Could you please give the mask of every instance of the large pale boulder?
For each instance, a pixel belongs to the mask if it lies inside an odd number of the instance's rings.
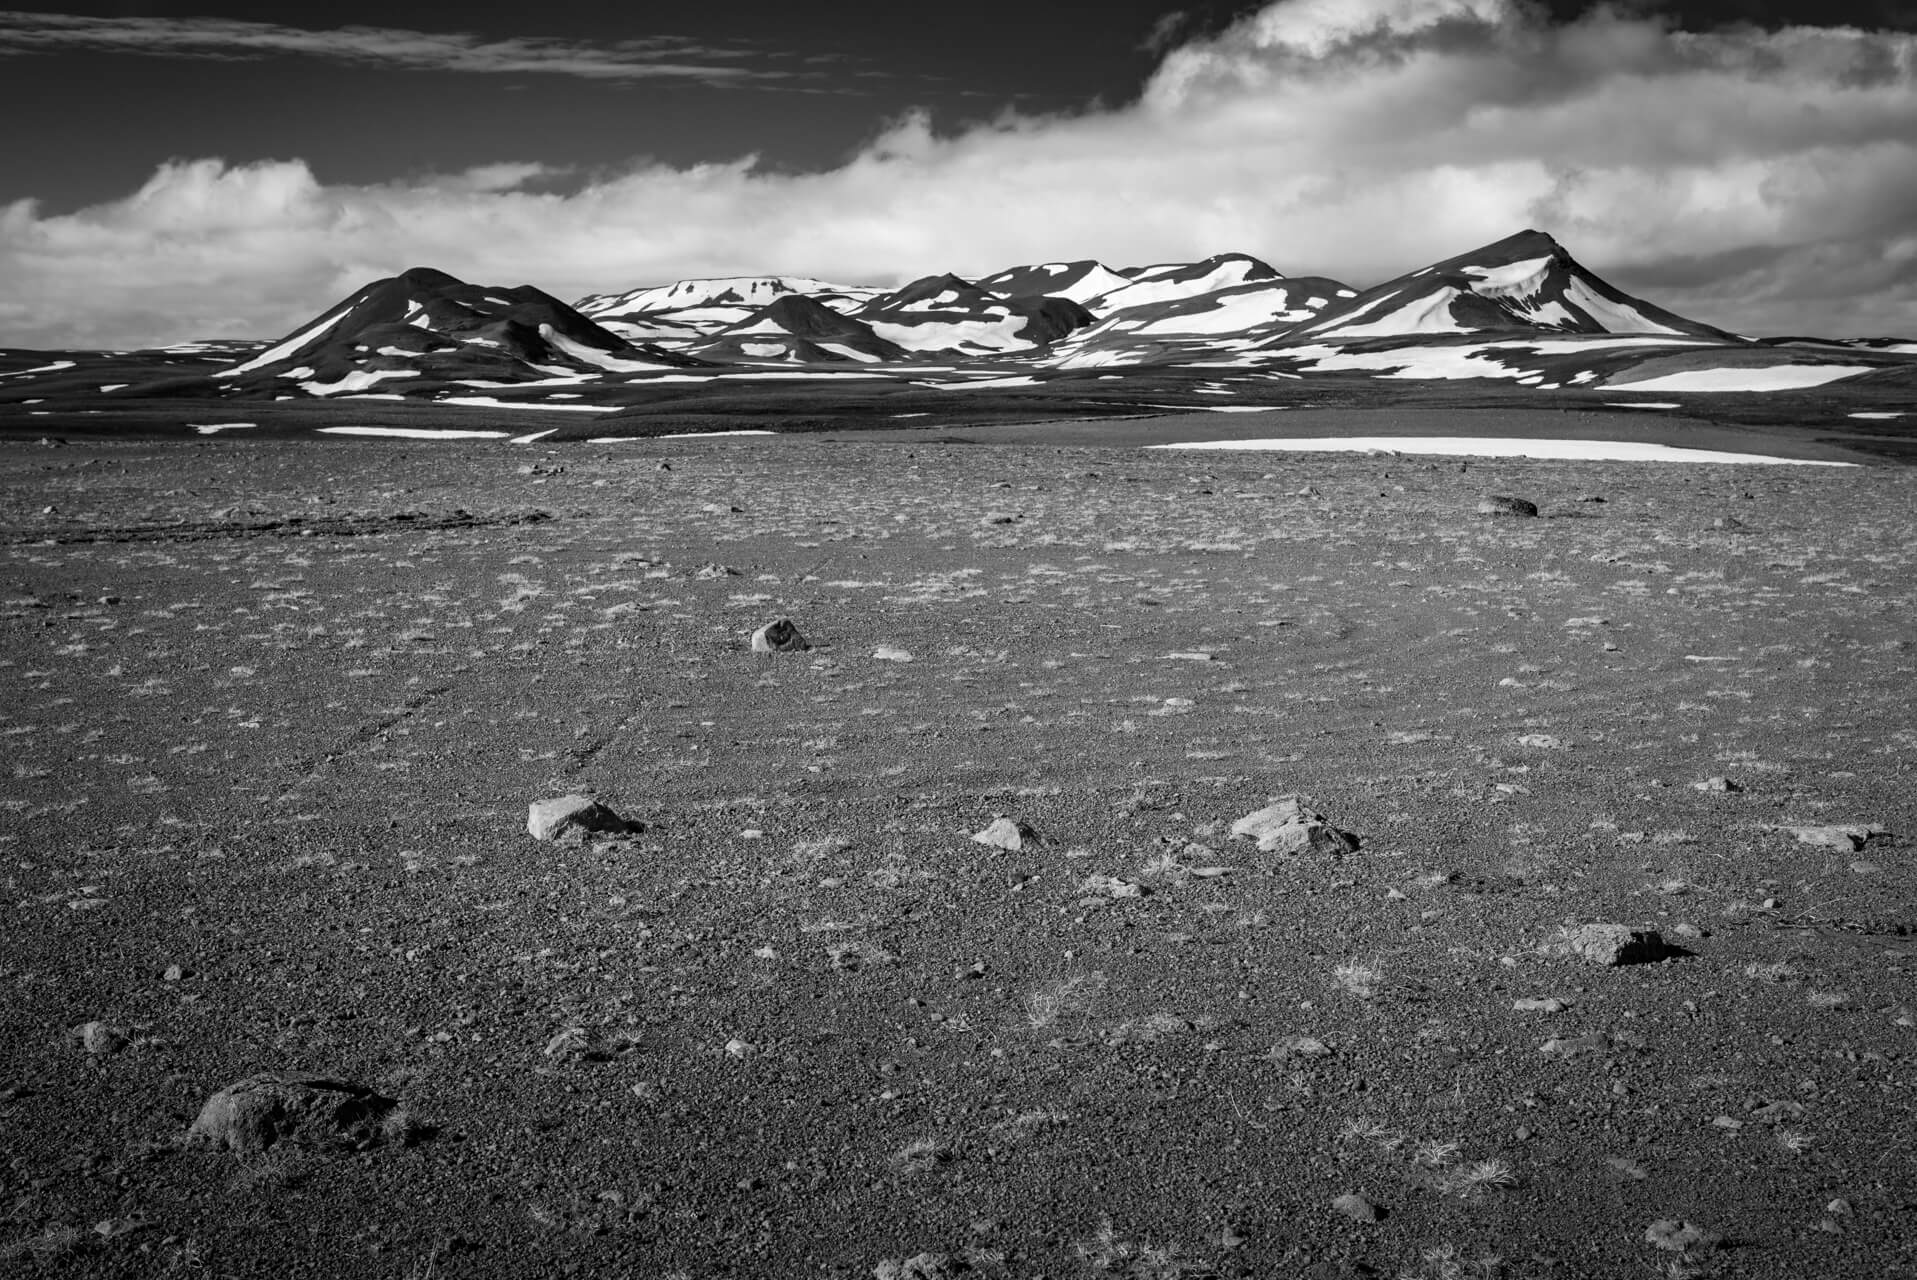
[[[1303,805],[1296,797],[1286,796],[1237,820],[1230,829],[1232,837],[1256,840],[1259,851],[1291,856],[1310,854],[1337,857],[1356,850],[1359,846],[1357,837],[1330,824],[1323,815]]]
[[[535,802],[528,806],[527,832],[535,839],[542,841],[570,838],[580,838],[589,833],[621,834],[631,830],[633,826],[609,808],[589,796],[574,794]]]

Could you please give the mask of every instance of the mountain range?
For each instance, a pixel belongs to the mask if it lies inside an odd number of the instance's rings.
[[[1113,267],[1090,259],[1013,266],[972,279],[940,272],[891,288],[784,275],[690,280],[582,297],[570,305],[532,286],[481,287],[424,266],[373,282],[272,343],[198,342],[144,352],[0,352],[0,409],[50,403],[37,417],[72,407],[73,398],[270,402],[357,399],[432,405],[708,417],[768,382],[833,388],[834,403],[904,395],[950,403],[1021,405],[1065,413],[1067,400],[1102,413],[1172,408],[1258,408],[1284,401],[1282,383],[1466,381],[1544,392],[1715,394],[1845,384],[1879,399],[1907,402],[1917,381],[1917,343],[1900,339],[1750,338],[1684,317],[1616,288],[1583,266],[1548,233],[1530,229],[1365,289],[1315,275],[1287,275],[1258,258],[1231,252],[1195,262]],[[905,409],[893,416],[939,416],[944,410]]]

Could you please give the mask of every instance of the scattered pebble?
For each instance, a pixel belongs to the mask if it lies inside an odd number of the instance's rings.
[[[123,1031],[104,1022],[95,1020],[88,1022],[73,1029],[73,1033],[86,1053],[93,1056],[103,1056],[117,1053],[129,1046],[129,1040]]]
[[[1542,1056],[1556,1060],[1567,1061],[1587,1053],[1603,1052],[1610,1047],[1605,1035],[1597,1033],[1588,1033],[1581,1036],[1566,1038],[1552,1038],[1541,1045],[1539,1051]]]
[[[1333,1210],[1346,1217],[1361,1223],[1374,1223],[1380,1220],[1383,1215],[1382,1209],[1362,1195],[1354,1193],[1347,1193],[1336,1198],[1330,1203]]]
[[[1722,1242],[1719,1234],[1685,1221],[1670,1219],[1658,1219],[1648,1226],[1643,1237],[1646,1242],[1660,1249],[1675,1252],[1712,1249]]]

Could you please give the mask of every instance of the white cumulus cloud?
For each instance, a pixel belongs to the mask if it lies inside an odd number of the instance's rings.
[[[1171,50],[1133,104],[1060,117],[1016,116],[942,135],[922,115],[902,118],[841,167],[820,173],[773,172],[749,158],[685,168],[650,164],[560,194],[534,187],[544,168],[516,157],[466,173],[357,186],[329,183],[301,160],[169,162],[126,199],[55,215],[26,200],[0,212],[0,344],[113,344],[286,331],[368,279],[427,264],[481,283],[534,283],[564,298],[698,275],[785,272],[880,283],[948,269],[979,274],[1016,262],[1091,255],[1115,264],[1190,259],[1225,250],[1251,251],[1291,274],[1327,274],[1365,286],[1533,225],[1554,234],[1591,269],[1676,311],[1745,332],[1913,333],[1917,319],[1917,37],[1836,27],[1692,33],[1604,9],[1565,24],[1510,0],[1280,0],[1218,35]]]

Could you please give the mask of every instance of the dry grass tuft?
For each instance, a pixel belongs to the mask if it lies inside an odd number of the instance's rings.
[[[1087,1016],[1107,984],[1107,978],[1101,971],[1070,976],[1039,987],[1026,996],[1027,1022],[1033,1030],[1046,1030],[1068,1016]]]
[[[1339,988],[1358,999],[1369,1000],[1375,998],[1384,981],[1383,969],[1375,963],[1345,962],[1336,966],[1333,971],[1333,980]]]
[[[1077,1253],[1095,1270],[1129,1277],[1133,1280],[1200,1280],[1217,1274],[1212,1266],[1186,1256],[1179,1244],[1157,1245],[1149,1241],[1136,1241],[1119,1238],[1111,1221],[1107,1219],[1101,1223],[1091,1239],[1076,1244]]]

